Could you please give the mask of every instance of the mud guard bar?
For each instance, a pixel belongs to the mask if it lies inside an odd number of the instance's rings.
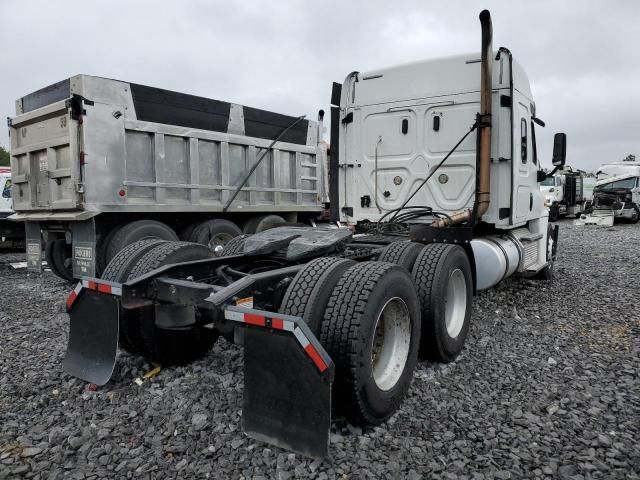
[[[230,305],[220,306],[224,313],[224,320],[245,328],[244,345],[244,388],[242,422],[243,430],[252,438],[314,457],[328,456],[329,434],[331,422],[331,390],[335,369],[332,360],[302,319],[298,317]],[[97,279],[82,279],[69,296],[66,304],[71,318],[68,346],[64,361],[64,370],[69,374],[98,385],[106,384],[112,375],[117,355],[122,285]]]

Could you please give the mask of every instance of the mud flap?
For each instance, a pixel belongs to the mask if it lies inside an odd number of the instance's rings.
[[[224,316],[246,326],[244,340],[244,391],[242,417],[243,431],[252,438],[313,457],[326,457],[328,453],[331,418],[331,389],[334,372],[333,362],[303,321],[297,317],[269,313],[270,317],[263,316],[268,312],[229,306]]]
[[[68,344],[63,366],[66,373],[97,385],[105,385],[112,375],[115,364],[118,345],[119,323],[119,300],[115,297],[87,289],[83,289],[73,303],[73,307],[70,312],[70,328]]]

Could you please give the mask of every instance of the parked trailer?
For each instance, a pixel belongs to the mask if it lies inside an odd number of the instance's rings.
[[[314,456],[327,455],[332,412],[360,425],[379,425],[396,412],[407,392],[419,356],[445,362],[453,361],[463,348],[470,326],[473,293],[488,288],[515,274],[550,280],[557,247],[557,227],[551,228],[537,183],[539,174],[532,128],[536,118],[527,78],[508,50],[492,51],[490,14],[481,12],[482,55],[448,58],[348,76],[343,85],[333,84],[331,194],[333,213],[351,228],[280,227],[231,240],[216,257],[207,247],[190,243],[143,240],[127,247],[113,258],[100,279],[84,277],[66,301],[71,317],[69,343],[63,367],[70,374],[100,385],[109,381],[119,346],[163,365],[183,364],[205,355],[219,335],[244,341],[244,369],[243,428],[251,437]],[[565,163],[566,135],[555,134],[553,164],[559,167]]]
[[[131,83],[85,75],[78,75],[21,98],[16,102],[16,117],[9,120],[15,220],[25,221],[28,245],[27,258],[30,269],[40,270],[41,233],[46,240],[46,258],[53,271],[66,280],[84,275],[98,276],[116,253],[127,245],[144,238],[179,239],[220,246],[243,232],[253,233],[275,225],[317,217],[322,212],[325,196],[323,178],[326,147],[318,141],[322,130],[321,123],[239,105]]]

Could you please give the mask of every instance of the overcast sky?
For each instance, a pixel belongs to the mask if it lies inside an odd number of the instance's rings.
[[[224,1],[22,1],[0,1],[0,116],[14,116],[14,99],[79,72],[108,77],[219,99],[293,115],[307,114],[313,120],[320,108],[328,109],[331,81],[342,81],[351,70],[363,71],[424,58],[479,51],[480,35],[478,12],[485,7],[491,10],[494,28],[494,47],[507,46],[529,74],[538,115],[548,126],[537,134],[542,163],[549,165],[553,132],[564,131],[568,136],[568,164],[591,170],[603,162],[618,161],[630,153],[640,154],[640,1],[456,1],[266,1],[262,0]],[[8,145],[7,128],[0,132],[0,144]]]

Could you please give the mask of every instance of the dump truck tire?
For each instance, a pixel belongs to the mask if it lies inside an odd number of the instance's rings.
[[[96,274],[100,277],[106,268],[108,263],[107,258],[107,254],[108,246],[111,242],[112,239],[121,227],[121,225],[117,225],[110,229],[109,231],[99,243],[96,249]]]
[[[190,242],[198,243],[203,245],[207,245],[211,250],[218,246],[224,246],[235,237],[242,235],[242,232],[236,224],[228,220],[220,219],[214,219],[203,222],[194,229],[189,239]]]
[[[275,227],[282,226],[286,223],[285,219],[278,215],[265,215],[252,218],[244,225],[243,232],[246,234],[252,234],[261,232]]]
[[[71,255],[71,245],[67,245],[65,239],[55,239],[48,243],[45,249],[45,258],[53,273],[67,282],[73,282],[73,271]]]
[[[414,264],[424,245],[423,244],[406,241],[397,241],[385,246],[377,261],[393,263],[405,268],[407,271],[411,272]]]
[[[236,237],[229,241],[224,247],[220,256],[224,257],[227,256],[239,255],[239,254],[243,253],[244,244],[244,240],[249,236],[247,235],[243,235]]]
[[[451,362],[458,356],[462,349],[469,331],[473,290],[472,272],[469,260],[463,248],[455,245],[431,244],[423,247],[413,267],[412,275],[422,307],[422,326],[421,357],[443,362]]]
[[[336,368],[333,405],[343,413],[350,422],[362,425],[377,425],[391,416],[399,407],[410,385],[418,354],[420,339],[420,307],[418,298],[410,276],[403,268],[393,264],[375,261],[359,263],[349,268],[341,277],[331,293],[325,312],[321,328],[320,341],[335,363]]]
[[[55,240],[49,240],[45,247],[45,259],[48,266],[51,271],[57,276],[61,278],[63,277],[63,273],[58,271],[58,269],[53,259],[53,248]]]
[[[141,240],[127,246],[117,253],[105,269],[101,277],[103,280],[120,283],[126,282],[129,278],[131,271],[138,261],[143,256],[149,251],[165,241],[161,240]],[[142,353],[144,347],[140,333],[139,316],[130,310],[120,309],[119,328],[119,345],[125,350],[131,353]]]
[[[153,309],[137,309],[142,314],[139,319],[140,334],[143,342],[143,355],[152,362],[167,366],[172,365],[183,365],[201,358],[208,352],[218,336],[218,332],[205,326],[196,315],[196,322],[193,326],[171,329],[159,328],[155,323],[155,313]],[[207,246],[185,242],[166,242],[148,251],[136,264],[130,274],[130,280],[144,275],[158,268],[169,264],[209,258],[214,255]]]
[[[333,257],[322,257],[309,262],[303,269],[298,272],[286,290],[280,309],[280,313],[301,317],[316,337],[320,336],[320,329],[325,309],[332,291],[344,272],[356,263],[352,260]]]
[[[181,241],[190,241],[191,235],[192,235],[194,230],[200,225],[200,222],[195,222],[197,223],[192,223],[181,229],[178,236]]]
[[[153,220],[139,220],[127,224],[120,228],[110,241],[108,245],[106,245],[107,253],[106,259],[108,264],[113,259],[118,252],[128,245],[141,240],[148,239],[156,239],[170,241],[177,241],[178,238],[175,232],[168,226],[161,222]]]

